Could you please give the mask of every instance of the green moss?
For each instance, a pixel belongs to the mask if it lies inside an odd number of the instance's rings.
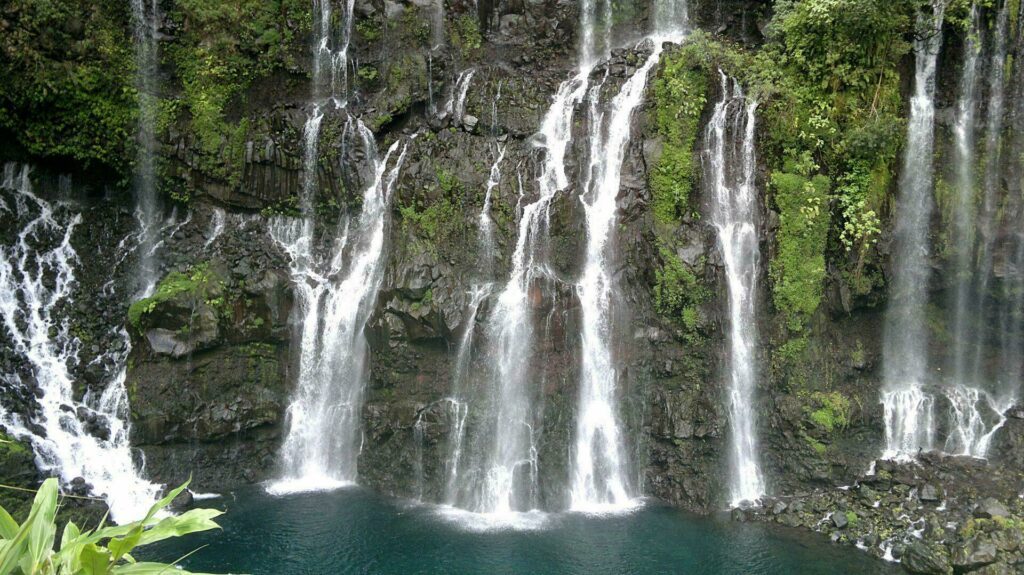
[[[455,18],[449,25],[448,31],[451,44],[458,49],[464,58],[468,58],[481,48],[483,39],[480,30],[478,20],[473,15],[466,14]]]
[[[699,130],[699,120],[706,101],[706,71],[694,62],[695,58],[691,50],[684,48],[663,58],[659,73],[653,84],[653,91],[655,104],[654,121],[658,134],[662,140],[662,151],[650,173],[650,181],[653,197],[653,211],[656,222],[664,224],[675,222],[688,206],[688,201],[694,182],[696,164],[693,149]]]
[[[814,425],[828,433],[846,428],[850,422],[851,408],[850,400],[839,392],[824,393],[820,392],[814,392],[809,397],[810,406],[804,406],[810,420]]]
[[[698,306],[704,303],[711,295],[710,291],[681,259],[667,247],[660,247],[661,265],[655,272],[655,283],[653,290],[655,309],[659,314],[684,328],[684,336],[694,344],[698,338],[699,318]]]
[[[826,247],[830,217],[828,206],[829,179],[821,175],[810,175],[810,170],[802,170],[791,162],[788,171],[773,172],[771,179],[775,200],[780,216],[780,226],[777,237],[778,251],[770,266],[775,306],[783,315],[790,331],[800,332],[819,306],[824,288]]]
[[[801,432],[802,437],[808,444],[811,449],[820,456],[824,456],[827,451],[827,446],[820,441],[810,436],[803,432]]]
[[[382,27],[377,19],[367,18],[358,21],[355,25],[356,32],[367,42],[374,42],[382,38],[383,32]]]
[[[311,25],[310,6],[299,0],[244,0],[228,3],[212,3],[205,0],[180,0],[169,14],[183,32],[167,47],[167,54],[183,84],[179,102],[162,105],[177,113],[176,120],[187,121],[200,153],[196,160],[200,169],[208,175],[236,186],[241,181],[244,156],[244,146],[251,130],[249,120],[230,112],[242,103],[242,95],[256,79],[265,78],[277,70],[296,68],[298,48]]]
[[[153,295],[132,303],[128,311],[128,319],[130,324],[137,329],[142,329],[145,316],[155,310],[158,305],[178,298],[184,295],[189,295],[195,298],[204,300],[216,308],[224,307],[224,298],[205,299],[207,292],[214,284],[216,278],[206,262],[190,268],[187,273],[173,271],[160,281]]]
[[[854,527],[857,523],[859,518],[855,512],[851,511],[846,511],[845,516],[850,527]]]

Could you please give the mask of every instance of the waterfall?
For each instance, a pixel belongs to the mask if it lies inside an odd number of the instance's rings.
[[[140,223],[139,246],[139,292],[146,295],[150,294],[156,286],[159,271],[155,248],[161,224],[161,204],[156,187],[155,158],[157,145],[155,132],[158,109],[157,78],[159,63],[158,42],[159,0],[131,0],[133,35],[136,70],[136,85],[139,101],[138,144],[134,186]]]
[[[1010,159],[1007,179],[1009,183],[1008,198],[1004,212],[1007,242],[1003,266],[1002,306],[1000,338],[1001,356],[1001,372],[1005,378],[1002,384],[1003,396],[1010,398],[1020,398],[1022,391],[1021,387],[1024,374],[1024,162],[1012,159],[1024,158],[1024,18],[1017,17],[1012,74],[1010,81],[1010,135],[1006,155]]]
[[[953,349],[952,381],[942,390],[949,405],[948,434],[942,449],[946,452],[985,458],[993,435],[1005,422],[1004,412],[1012,403],[1013,389],[1007,394],[998,390],[987,391],[985,382],[996,379],[984,366],[982,353],[990,324],[986,319],[990,308],[989,286],[993,271],[993,257],[996,250],[996,212],[999,194],[1000,142],[1005,104],[1005,66],[1008,48],[1009,8],[1005,1],[997,14],[995,31],[988,57],[988,99],[986,109],[984,159],[981,206],[977,206],[975,139],[978,78],[978,66],[981,52],[976,39],[983,35],[978,5],[971,5],[971,30],[966,42],[954,134],[957,190],[956,213],[952,234],[954,288]],[[1013,316],[1014,310],[998,310],[1000,318]]]
[[[886,446],[884,458],[913,457],[919,449],[932,449],[934,435],[931,398],[926,398],[923,389],[927,375],[928,332],[925,320],[925,309],[928,295],[930,247],[928,241],[928,229],[933,207],[934,94],[938,52],[941,45],[941,31],[945,6],[944,0],[935,0],[933,14],[919,13],[919,27],[930,32],[915,39],[915,77],[903,166],[900,178],[894,234],[892,290],[886,314],[883,350],[884,386],[881,398],[886,416]]]
[[[587,239],[586,261],[582,276],[576,287],[582,310],[582,360],[575,446],[572,464],[570,496],[572,509],[580,511],[604,511],[631,506],[633,489],[628,480],[629,468],[618,414],[617,389],[617,373],[612,355],[612,322],[613,284],[610,265],[622,165],[632,126],[632,115],[642,101],[650,71],[660,59],[662,41],[657,41],[648,59],[626,82],[612,101],[607,112],[599,113],[593,105],[591,109],[591,162],[581,196],[586,215]],[[596,104],[599,90],[595,88],[591,102]]]
[[[319,247],[313,207],[318,191],[318,144],[325,100],[342,109],[346,106],[348,51],[351,34],[354,0],[347,0],[340,39],[336,41],[330,0],[314,0],[313,102],[313,106],[304,129],[304,173],[300,199],[302,218],[275,218],[270,225],[270,235],[289,256],[291,272],[295,287],[296,308],[301,314],[297,387],[288,410],[288,432],[282,448],[283,477],[267,487],[273,494],[334,488],[355,482],[360,441],[360,415],[365,380],[366,340],[363,332],[374,305],[383,275],[387,218],[391,196],[408,148],[397,140],[380,159],[372,133],[360,120],[349,118],[344,131],[358,135],[373,174],[363,193],[361,210],[354,222],[344,216],[329,246]],[[390,159],[401,146],[396,161]]]
[[[477,70],[470,68],[459,73],[453,86],[451,95],[445,106],[445,117],[451,118],[455,124],[460,124],[465,114],[465,104],[471,82]]]
[[[492,197],[493,191],[499,184],[501,180],[500,166],[505,156],[506,146],[498,144],[498,154],[489,172],[489,177],[486,185],[484,202],[480,213],[478,217],[480,250],[482,254],[481,261],[481,272],[483,276],[489,278],[491,274],[495,253],[493,221],[490,214],[492,206]]]
[[[764,482],[757,463],[756,415],[753,405],[758,375],[756,352],[758,343],[757,324],[757,288],[760,259],[757,226],[757,195],[755,187],[755,119],[756,101],[747,102],[739,84],[720,71],[721,100],[716,103],[712,117],[706,129],[704,171],[710,198],[712,224],[716,230],[723,259],[727,283],[729,316],[727,369],[731,447],[731,507],[757,501],[765,492]]]
[[[15,413],[0,407],[0,422],[11,435],[31,441],[39,470],[56,474],[65,485],[81,479],[91,486],[90,492],[106,499],[114,521],[122,523],[140,518],[159,495],[160,487],[144,480],[135,466],[129,442],[128,411],[123,369],[115,372],[98,398],[88,391],[81,401],[75,399],[72,368],[79,363],[78,353],[82,343],[70,332],[70,324],[63,311],[70,304],[76,284],[75,269],[79,261],[70,239],[81,219],[69,205],[48,202],[33,193],[28,165],[18,170],[14,164],[6,164],[1,189],[13,194],[14,206],[0,209],[0,225],[20,230],[11,246],[0,246],[0,319],[14,354],[27,369],[0,373],[0,382],[9,389],[21,390],[30,401],[30,413]],[[111,351],[115,365],[124,366],[126,351]],[[5,206],[0,193],[0,206]]]
[[[547,274],[539,255],[546,239],[549,207],[556,194],[568,186],[565,164],[566,150],[570,141],[574,111],[585,95],[592,63],[586,57],[575,75],[561,84],[541,124],[539,139],[545,152],[544,164],[538,180],[539,191],[535,200],[524,205],[522,197],[517,239],[511,259],[512,267],[509,277],[496,297],[486,332],[488,347],[488,384],[481,394],[477,444],[450,502],[464,509],[493,516],[528,510],[535,504],[537,457],[534,428],[535,419],[530,368],[534,335],[529,294],[535,283]],[[586,47],[592,40],[591,28],[585,25],[581,54],[590,54]],[[584,24],[590,16],[592,5],[588,2],[581,10]]]
[[[302,313],[298,383],[295,396],[288,409],[289,430],[282,449],[284,478],[271,485],[270,492],[277,493],[335,488],[355,481],[360,439],[360,414],[365,377],[366,340],[363,331],[371,313],[383,276],[385,233],[390,199],[408,148],[404,145],[395,162],[389,161],[401,142],[394,142],[383,158],[377,158],[371,132],[361,122],[359,126],[368,158],[374,167],[374,178],[364,191],[361,211],[354,225],[347,225],[322,260],[311,249],[306,219],[277,218],[271,225],[271,235],[290,256],[298,310]]]
[[[888,311],[886,331],[886,388],[882,395],[886,425],[886,457],[905,459],[936,447],[953,454],[986,457],[993,436],[1005,422],[1004,412],[1012,405],[1016,389],[998,390],[989,382],[1006,378],[986,369],[983,350],[993,323],[987,319],[992,310],[991,279],[994,274],[994,258],[998,249],[997,216],[1000,193],[1001,136],[1006,97],[1005,66],[1008,54],[1009,7],[1004,1],[999,9],[990,48],[983,52],[978,41],[983,32],[979,6],[972,6],[970,14],[971,30],[965,43],[954,127],[954,171],[956,191],[950,237],[953,312],[950,380],[929,386],[928,334],[924,324],[924,307],[927,303],[928,261],[928,224],[931,212],[932,174],[931,156],[933,133],[935,60],[940,42],[942,6],[936,8],[935,34],[917,42],[917,70],[896,230],[894,297]],[[983,172],[978,173],[976,147],[979,72],[984,52],[988,89],[986,106]],[[1004,320],[1015,315],[1015,309],[996,304],[1001,336],[1011,329]],[[946,405],[946,426],[941,425],[935,413],[939,405]],[[941,445],[936,437],[940,428],[949,430]]]
[[[975,197],[976,191],[975,166],[975,129],[978,83],[978,63],[980,51],[977,40],[980,35],[980,17],[978,7],[974,3],[970,12],[971,31],[966,37],[954,128],[954,157],[956,192],[956,203],[950,245],[954,251],[955,279],[953,302],[953,333],[954,337],[952,373],[955,381],[963,383],[974,370],[967,365],[968,348],[973,344],[977,321],[976,310],[970,308],[971,294],[971,268],[973,261],[974,226],[976,211]]]
[[[651,69],[659,62],[664,41],[682,41],[688,26],[685,1],[672,1],[656,4],[654,16],[655,28],[651,37],[653,49],[645,62],[626,82],[604,112],[599,107],[601,86],[595,86],[590,92],[590,161],[584,176],[580,198],[586,214],[587,239],[586,262],[576,289],[581,304],[582,320],[580,387],[574,445],[570,476],[570,505],[572,510],[588,512],[617,510],[634,506],[634,489],[629,480],[629,464],[619,419],[617,373],[612,352],[612,309],[614,289],[611,268],[617,217],[617,199],[626,148],[630,140],[633,113],[642,101]],[[596,61],[596,43],[593,32],[586,25],[589,11],[584,10],[584,60]],[[607,50],[610,46],[610,26],[606,24],[603,43]],[[605,2],[603,15],[605,22],[610,22],[610,3]]]
[[[445,502],[451,505],[458,504],[460,481],[460,465],[462,464],[466,426],[470,406],[469,391],[469,370],[473,349],[476,319],[481,305],[491,293],[492,283],[482,285],[474,286],[471,292],[469,310],[463,321],[463,330],[457,350],[454,377],[454,397],[449,398],[449,407],[453,423],[446,471]]]

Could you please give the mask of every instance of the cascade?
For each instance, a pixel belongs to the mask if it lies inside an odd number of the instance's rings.
[[[588,241],[583,275],[576,287],[582,310],[582,363],[576,435],[570,487],[571,509],[581,511],[611,510],[630,506],[633,498],[628,475],[629,468],[617,412],[617,375],[611,348],[611,311],[613,288],[610,267],[612,233],[615,228],[620,178],[626,147],[629,142],[633,113],[642,100],[650,71],[659,60],[663,38],[659,38],[646,62],[627,81],[613,99],[607,112],[601,113],[596,110],[598,87],[593,90],[591,101],[591,161],[581,196],[586,215]]]
[[[160,493],[160,486],[144,481],[134,463],[129,440],[127,395],[123,369],[114,372],[98,396],[90,391],[79,401],[75,399],[72,369],[79,361],[80,340],[70,333],[70,325],[61,310],[70,303],[76,285],[75,268],[79,261],[70,239],[81,219],[68,204],[48,202],[33,193],[28,165],[19,170],[14,164],[6,164],[1,189],[12,194],[14,206],[7,206],[0,194],[0,224],[20,230],[11,246],[0,246],[0,320],[13,352],[28,369],[0,374],[0,382],[11,389],[26,390],[35,387],[31,413],[14,413],[0,407],[0,422],[10,434],[31,441],[39,470],[56,474],[65,485],[81,477],[91,488],[92,493],[106,498],[113,520],[121,523],[141,518]],[[125,366],[127,345],[120,351],[111,351],[113,365]],[[122,336],[127,344],[127,334],[122,331]]]
[[[385,235],[391,195],[408,148],[397,140],[381,159],[371,132],[359,119],[348,118],[345,133],[356,133],[373,173],[363,192],[361,210],[354,222],[344,216],[328,247],[318,247],[313,208],[318,190],[318,143],[325,99],[342,109],[346,106],[348,51],[350,42],[354,0],[347,0],[340,40],[335,43],[334,18],[330,0],[314,0],[314,29],[317,33],[313,51],[313,105],[304,129],[304,175],[300,198],[301,218],[275,218],[270,225],[270,235],[290,257],[290,267],[302,320],[299,329],[299,371],[296,391],[288,410],[288,432],[281,450],[283,477],[269,486],[270,493],[331,489],[356,481],[363,387],[365,382],[366,341],[363,333],[383,277]],[[396,161],[390,160],[401,145]]]
[[[461,123],[465,114],[465,104],[471,82],[477,70],[470,68],[459,73],[456,79],[451,96],[445,107],[445,116],[451,118],[453,122],[457,124]]]
[[[486,185],[484,202],[480,213],[478,217],[480,241],[482,275],[489,278],[495,257],[495,253],[493,221],[490,214],[492,205],[492,197],[493,191],[499,184],[501,180],[500,166],[505,156],[506,146],[499,144],[497,156],[489,172],[489,177]]]
[[[1009,183],[1008,198],[1004,212],[1007,242],[1003,266],[1002,305],[1000,337],[1001,359],[1000,372],[1005,378],[1001,385],[1002,395],[1008,398],[1021,398],[1024,370],[1024,163],[1011,161],[1007,179]],[[1024,158],[1024,56],[1024,19],[1017,17],[1012,75],[1009,83],[1011,87],[1009,116],[1011,136],[1008,140],[1007,158]]]
[[[977,40],[980,35],[980,16],[978,6],[973,4],[970,15],[971,28],[964,45],[963,66],[961,75],[954,128],[954,160],[957,195],[951,242],[956,273],[952,306],[953,310],[953,330],[954,336],[952,373],[955,381],[962,382],[967,381],[969,369],[967,365],[968,348],[974,343],[972,334],[976,333],[976,310],[970,309],[971,293],[971,268],[973,260],[974,225],[976,212],[975,199],[975,130],[978,84],[978,63],[980,51]]]
[[[155,158],[157,144],[155,131],[158,110],[157,77],[159,63],[158,42],[158,24],[160,16],[158,0],[131,0],[133,36],[136,70],[136,85],[139,96],[138,149],[136,161],[134,186],[140,227],[139,238],[139,293],[149,295],[155,287],[158,279],[158,267],[155,245],[158,240],[161,223],[161,206],[156,187]]]
[[[271,235],[290,257],[298,307],[302,316],[298,383],[294,398],[288,409],[289,430],[282,449],[284,477],[269,487],[274,494],[335,488],[355,481],[360,432],[360,414],[365,376],[366,341],[363,331],[372,310],[383,275],[385,234],[390,199],[408,148],[405,144],[394,162],[389,161],[402,143],[395,141],[382,159],[377,157],[372,133],[360,122],[358,128],[370,162],[374,167],[373,179],[364,191],[361,210],[355,224],[346,223],[326,256],[321,259],[312,251],[306,218],[298,219],[277,218],[271,225]]]
[[[454,397],[448,398],[449,410],[454,423],[449,448],[449,456],[446,465],[445,503],[452,505],[458,503],[460,483],[459,475],[464,445],[467,418],[469,414],[469,370],[474,342],[475,326],[478,313],[482,304],[491,293],[492,284],[475,285],[470,293],[470,303],[468,312],[463,321],[463,330],[457,350],[454,377]]]
[[[886,458],[912,458],[919,449],[930,450],[933,446],[934,435],[932,410],[934,402],[923,390],[927,374],[928,333],[925,320],[929,266],[928,228],[933,208],[934,95],[938,53],[941,45],[943,16],[946,5],[944,0],[935,0],[932,14],[918,13],[919,28],[929,31],[914,39],[915,77],[904,157],[897,202],[893,257],[894,276],[886,315],[883,347],[884,385],[881,398],[886,416]]]
[[[599,108],[600,86],[595,86],[590,92],[590,162],[585,174],[580,198],[586,214],[587,240],[586,259],[582,276],[576,287],[582,310],[582,337],[580,389],[573,455],[571,463],[570,509],[587,512],[616,510],[633,507],[635,490],[629,479],[629,464],[618,414],[617,389],[617,372],[612,352],[612,309],[614,288],[611,274],[612,250],[622,166],[631,131],[633,113],[642,101],[650,71],[659,61],[663,43],[667,41],[681,41],[687,30],[685,2],[666,2],[656,6],[652,52],[645,62],[626,82],[603,113]],[[605,46],[610,45],[610,29],[606,25]],[[610,5],[605,3],[605,19],[610,18]]]
[[[484,389],[480,412],[476,415],[481,427],[465,472],[460,473],[460,480],[450,503],[464,509],[493,516],[528,510],[535,504],[537,457],[534,429],[533,394],[528,366],[532,363],[531,343],[534,335],[528,294],[535,282],[547,274],[539,257],[546,238],[549,207],[556,194],[568,186],[565,164],[566,150],[570,141],[574,111],[586,92],[590,72],[593,67],[593,3],[589,0],[581,8],[582,31],[581,64],[575,75],[561,84],[541,124],[539,139],[545,153],[536,199],[529,203],[520,197],[520,216],[510,275],[497,295],[486,332],[489,385]]]
[[[885,457],[910,458],[920,451],[935,448],[939,428],[944,428],[934,412],[939,404],[948,406],[944,429],[949,430],[941,446],[944,452],[985,458],[993,435],[1002,426],[1016,390],[994,390],[986,381],[1002,379],[984,368],[982,353],[990,324],[986,319],[991,309],[989,289],[997,247],[996,216],[999,200],[1000,140],[1005,104],[1005,67],[1008,49],[1009,8],[1003,3],[997,14],[994,33],[984,63],[988,72],[983,171],[977,174],[976,144],[979,73],[983,52],[977,40],[982,36],[982,20],[978,6],[971,6],[971,31],[965,43],[954,128],[954,170],[956,193],[951,231],[953,286],[951,299],[953,311],[950,380],[937,388],[941,398],[925,388],[928,361],[922,310],[927,301],[927,228],[930,211],[932,176],[929,155],[914,149],[916,138],[932,139],[930,127],[933,103],[925,100],[933,95],[914,92],[905,177],[901,184],[901,213],[897,223],[896,305],[910,306],[906,311],[890,311],[887,326],[887,362],[907,363],[909,368],[901,373],[886,367],[887,389],[883,393],[887,442]],[[917,87],[934,83],[934,57],[938,40],[919,54]],[[900,345],[913,338],[912,347],[889,348],[891,331],[904,331],[895,341]],[[997,309],[1000,320],[1015,315],[1011,309]],[[1000,326],[1001,334],[1013,328]],[[916,284],[907,290],[911,277]],[[980,206],[977,189],[981,183]]]
[[[721,96],[707,127],[704,170],[711,203],[711,217],[722,253],[727,283],[729,319],[727,368],[731,445],[731,506],[736,507],[745,502],[755,502],[765,493],[764,483],[757,461],[756,418],[753,402],[757,379],[757,289],[760,260],[757,226],[757,196],[755,186],[755,114],[757,102],[746,100],[739,84],[719,71]]]

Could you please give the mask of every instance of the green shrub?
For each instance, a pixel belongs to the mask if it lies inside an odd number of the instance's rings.
[[[161,280],[152,296],[134,302],[129,306],[128,315],[129,323],[137,329],[142,329],[145,316],[155,310],[159,304],[172,300],[184,294],[191,294],[195,297],[204,299],[214,286],[215,278],[207,263],[202,263],[191,268],[188,273],[172,272]],[[209,304],[218,307],[223,304],[223,298],[214,298],[206,301]]]
[[[653,198],[653,211],[656,222],[666,224],[676,221],[681,213],[687,208],[689,196],[694,183],[696,164],[694,156],[694,145],[699,132],[699,120],[706,101],[706,72],[702,67],[696,66],[692,52],[685,48],[663,58],[659,74],[652,84],[655,106],[654,123],[663,145],[662,152],[651,171],[650,182]]]
[[[136,548],[171,538],[218,528],[214,520],[223,512],[210,509],[194,509],[180,515],[158,516],[186,487],[187,482],[153,505],[145,517],[139,521],[119,526],[107,526],[102,523],[95,529],[82,529],[70,521],[63,529],[59,548],[55,546],[57,531],[58,487],[56,478],[49,478],[43,483],[36,496],[25,522],[19,525],[5,509],[0,509],[0,575],[140,575],[164,573],[189,574],[175,566],[149,562],[136,562],[131,554]]]
[[[790,331],[800,332],[819,306],[823,292],[825,273],[825,252],[829,226],[828,195],[829,179],[822,175],[810,176],[811,170],[791,163],[787,166],[791,171],[777,171],[770,176],[775,200],[780,216],[780,226],[777,237],[778,251],[770,266],[770,272],[773,282],[775,306],[783,315]]]

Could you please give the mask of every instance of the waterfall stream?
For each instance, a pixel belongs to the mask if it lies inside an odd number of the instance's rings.
[[[366,340],[363,331],[371,313],[383,276],[386,233],[391,196],[409,146],[396,140],[381,159],[372,132],[358,119],[348,117],[344,133],[357,136],[373,174],[363,193],[360,214],[352,221],[343,215],[334,235],[321,231],[330,245],[319,246],[314,207],[319,189],[319,137],[327,103],[338,109],[346,107],[348,53],[355,0],[346,1],[339,40],[334,32],[335,20],[329,0],[314,0],[314,29],[317,33],[313,50],[313,105],[304,130],[304,171],[300,200],[301,218],[275,218],[270,225],[270,234],[289,256],[297,306],[301,315],[297,387],[288,410],[288,432],[281,450],[283,476],[267,488],[273,494],[334,488],[355,482],[360,441],[362,400],[365,381]],[[391,158],[401,146],[397,159]]]
[[[756,431],[756,415],[753,405],[757,379],[757,294],[760,260],[757,226],[757,195],[755,187],[755,114],[757,103],[746,99],[739,84],[720,71],[721,100],[716,105],[706,130],[705,171],[711,207],[711,221],[716,230],[724,264],[728,295],[729,322],[727,363],[732,476],[730,488],[731,507],[757,501],[765,492],[764,482],[758,465]]]
[[[887,308],[883,348],[884,384],[881,400],[884,406],[886,426],[885,458],[913,457],[919,449],[932,450],[934,440],[933,411],[934,401],[923,391],[927,378],[928,332],[925,317],[929,276],[929,254],[928,228],[933,208],[934,101],[937,60],[942,38],[941,32],[945,5],[944,0],[935,0],[933,14],[919,13],[919,27],[929,32],[914,40],[915,64],[914,91],[910,101],[910,113],[903,167],[899,183],[894,236],[893,261],[894,275],[890,300]]]
[[[630,139],[633,113],[642,101],[650,71],[659,61],[663,39],[659,38],[646,62],[628,79],[605,112],[599,114],[592,106],[591,121],[591,167],[581,195],[587,221],[587,241],[586,260],[582,276],[576,287],[582,310],[582,363],[575,444],[570,487],[571,509],[588,512],[620,509],[632,506],[635,490],[629,482],[629,466],[618,411],[615,359],[612,354],[612,324],[613,284],[610,265],[617,211],[617,200],[626,147]],[[594,102],[601,87],[594,87]]]
[[[298,381],[294,399],[288,409],[289,431],[282,448],[284,477],[268,488],[274,494],[334,488],[355,482],[360,439],[360,414],[365,376],[366,341],[363,331],[372,310],[383,276],[385,233],[390,199],[408,147],[397,140],[382,159],[377,157],[372,133],[360,122],[358,126],[369,162],[374,166],[374,178],[364,191],[361,211],[355,223],[346,223],[325,256],[314,251],[307,218],[298,219],[278,218],[271,225],[271,234],[290,257],[298,310],[302,314]],[[396,161],[389,161],[401,145]]]
[[[11,246],[0,246],[0,321],[11,343],[13,353],[27,368],[0,374],[0,382],[13,389],[28,390],[33,408],[27,413],[14,413],[0,407],[0,422],[12,435],[31,441],[39,470],[58,475],[64,485],[84,480],[91,492],[106,499],[115,522],[131,521],[142,517],[160,493],[160,487],[143,479],[135,465],[129,441],[127,393],[124,387],[124,369],[115,370],[98,396],[89,391],[80,401],[75,398],[73,366],[78,364],[81,341],[72,334],[66,311],[76,286],[75,269],[80,261],[71,243],[72,234],[83,218],[69,204],[49,202],[33,193],[28,165],[18,170],[14,164],[6,164],[1,188],[15,201],[0,212],[0,224],[20,230]],[[124,367],[127,345],[106,353],[115,356],[111,364]],[[127,344],[127,334],[121,334]]]
[[[138,293],[149,296],[155,288],[159,277],[156,247],[162,221],[160,200],[156,187],[156,127],[158,108],[157,76],[159,64],[158,35],[158,26],[160,15],[158,0],[131,0],[131,9],[136,70],[136,83],[139,99],[138,150],[136,160],[134,185],[140,230],[138,251],[139,255],[139,266]]]
[[[1011,318],[1015,312],[999,302],[993,310],[991,286],[999,244],[1001,137],[1006,97],[1005,67],[1008,53],[1009,7],[1005,1],[998,6],[992,38],[985,47],[981,7],[972,4],[970,15],[971,30],[965,42],[953,133],[955,195],[949,243],[952,284],[950,300],[953,311],[951,325],[952,350],[947,378],[929,361],[924,309],[928,302],[928,225],[931,213],[933,172],[931,157],[933,135],[935,64],[940,38],[942,6],[936,6],[935,35],[917,41],[917,70],[896,231],[896,274],[894,296],[887,317],[886,348],[886,387],[883,396],[887,444],[884,457],[903,459],[914,457],[918,451],[939,448],[948,453],[985,458],[993,436],[1006,421],[1005,411],[1014,404],[1016,385],[999,385],[1000,380],[1017,378],[993,371],[983,351],[993,325],[1002,334],[1013,327],[988,320],[994,310],[997,318]],[[983,126],[978,126],[982,69],[986,72],[987,96]],[[978,159],[976,135],[984,130],[982,162]]]

